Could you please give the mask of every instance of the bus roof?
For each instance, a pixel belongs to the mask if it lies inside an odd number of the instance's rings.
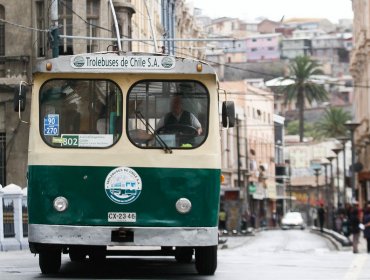
[[[143,53],[130,53],[108,52],[102,53],[90,53],[67,56],[60,56],[56,58],[39,60],[35,65],[34,73],[154,73],[191,74],[216,74],[213,68],[208,64],[198,60],[187,58],[183,58],[159,54]]]

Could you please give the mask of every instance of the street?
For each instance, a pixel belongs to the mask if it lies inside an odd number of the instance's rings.
[[[31,254],[28,250],[3,252],[0,253],[0,279],[12,280],[33,279],[200,279],[248,279],[252,280],[285,279],[334,279],[370,279],[370,259],[362,246],[359,254],[353,254],[349,247],[345,250],[337,251],[331,242],[324,238],[307,230],[303,231],[299,230],[270,230],[256,233],[256,236],[228,237],[227,243],[220,246],[218,268],[214,276],[204,277],[198,276],[193,264],[179,264],[171,257],[162,258],[146,257],[127,258],[117,257],[110,257],[105,263],[98,266],[87,261],[83,263],[71,263],[67,255],[63,255],[61,274],[49,276],[43,276],[40,272],[38,265],[38,257]]]

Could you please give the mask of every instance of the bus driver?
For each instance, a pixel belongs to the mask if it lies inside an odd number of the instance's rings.
[[[171,112],[167,113],[165,116],[160,119],[157,125],[158,129],[164,128],[165,130],[166,126],[174,125],[184,125],[193,127],[197,131],[197,135],[200,135],[202,132],[202,128],[201,124],[197,118],[191,113],[183,109],[182,99],[181,96],[177,95],[172,98],[171,103]]]

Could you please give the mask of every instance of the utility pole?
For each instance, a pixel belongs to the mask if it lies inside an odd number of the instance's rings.
[[[246,191],[246,206],[248,211],[248,207],[250,211],[250,215],[252,213],[252,209],[251,204],[249,198],[250,195],[249,190],[249,179],[250,175],[249,157],[248,136],[247,123],[247,116],[245,116],[245,155],[246,171],[245,175]]]
[[[51,0],[50,16],[52,24],[50,29],[52,41],[51,45],[52,47],[52,57],[55,58],[59,56],[59,35],[58,16],[58,1],[56,0],[52,1]]]
[[[238,115],[236,115],[236,123],[237,141],[237,175],[238,187],[241,188],[241,170],[240,153],[240,139],[239,126],[239,122]]]

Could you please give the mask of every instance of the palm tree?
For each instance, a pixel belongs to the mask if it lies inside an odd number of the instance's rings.
[[[341,108],[330,107],[325,110],[324,116],[320,119],[316,125],[316,129],[319,136],[323,137],[332,138],[336,138],[340,136],[346,136],[347,130],[345,123],[353,118],[349,112],[345,111]]]
[[[318,63],[307,56],[297,56],[292,62],[289,67],[290,72],[290,76],[285,79],[293,80],[293,83],[283,87],[285,105],[289,104],[295,101],[299,112],[299,134],[300,142],[303,142],[304,132],[304,113],[306,100],[310,105],[313,101],[320,102],[328,100],[327,92],[323,86],[313,82],[311,77],[314,75],[319,75],[323,74]]]

